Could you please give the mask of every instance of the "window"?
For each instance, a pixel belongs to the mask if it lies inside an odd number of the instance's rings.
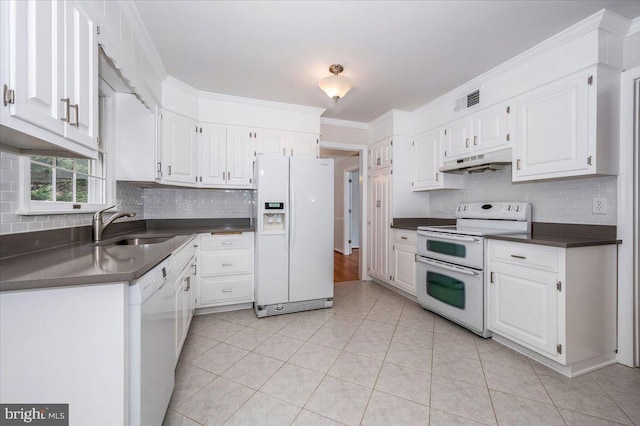
[[[105,179],[102,155],[96,160],[47,156],[30,156],[30,200],[40,202],[57,202],[81,204],[105,204]]]

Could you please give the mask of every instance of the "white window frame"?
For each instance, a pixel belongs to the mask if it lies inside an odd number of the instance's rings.
[[[113,166],[108,148],[109,144],[110,128],[109,117],[112,117],[111,111],[105,111],[113,106],[106,98],[100,97],[99,119],[101,124],[99,152],[103,155],[103,169],[105,180],[105,203],[98,204],[94,203],[85,203],[31,200],[31,160],[29,155],[20,157],[20,180],[21,184],[20,199],[20,207],[16,214],[26,216],[34,215],[75,214],[82,214],[93,213],[115,204],[115,182],[113,178]],[[63,152],[50,152],[41,156],[48,155],[61,158],[70,157]],[[79,209],[73,206],[81,205]]]

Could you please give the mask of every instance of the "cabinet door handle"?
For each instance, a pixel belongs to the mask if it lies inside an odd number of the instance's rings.
[[[70,115],[70,99],[68,98],[61,98],[60,101],[65,103],[66,104],[65,109],[65,117],[59,118],[63,121],[69,123],[70,119],[69,117]]]
[[[283,156],[286,155],[286,148],[282,148],[283,154]]]
[[[436,173],[435,178],[436,181],[439,181],[439,173],[440,172]]]
[[[517,170],[521,170],[521,160],[519,159],[517,159],[516,166]]]
[[[524,256],[511,254],[512,259],[513,258],[525,260],[527,258]]]
[[[478,145],[478,137],[476,136],[474,136],[474,146],[477,145]]]
[[[224,293],[231,293],[233,290],[229,288],[226,288],[221,291]]]
[[[197,275],[197,264],[192,264],[193,271],[193,275]]]
[[[172,167],[170,164],[168,167],[168,175],[172,175]]]
[[[381,207],[381,202],[382,201],[378,200],[376,202],[376,207]]]
[[[78,104],[69,105],[71,106],[69,107],[75,109],[75,123],[71,123],[71,125],[75,127],[79,127],[79,108]]]
[[[291,154],[289,155],[293,156],[294,152],[293,148],[291,148],[290,152]]]
[[[465,141],[465,146],[468,147],[469,147],[469,138],[466,138]]]
[[[377,158],[376,163],[376,165],[381,165],[381,158]]]
[[[230,172],[227,172],[227,180],[229,181],[231,180],[231,176]]]

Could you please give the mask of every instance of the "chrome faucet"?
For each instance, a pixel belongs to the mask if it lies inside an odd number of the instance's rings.
[[[104,230],[112,223],[118,219],[122,217],[135,217],[137,213],[131,212],[117,212],[110,217],[107,221],[103,223],[102,218],[102,213],[106,211],[115,207],[115,205],[106,208],[95,213],[93,220],[93,241],[101,241],[103,234]]]

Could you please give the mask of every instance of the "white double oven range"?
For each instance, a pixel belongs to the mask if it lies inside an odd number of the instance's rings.
[[[486,244],[485,235],[528,234],[531,230],[531,205],[525,202],[489,202],[461,204],[456,209],[456,225],[419,227],[417,233],[417,300],[423,307],[455,322],[484,337],[491,336],[486,327],[485,257]]]

